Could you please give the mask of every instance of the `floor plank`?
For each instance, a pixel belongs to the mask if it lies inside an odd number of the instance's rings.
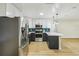
[[[46,42],[31,42],[31,44],[29,46],[28,56],[79,56],[79,39],[74,39],[76,38],[72,39],[69,38],[65,39],[63,37],[62,42],[62,49],[61,50],[49,49]]]

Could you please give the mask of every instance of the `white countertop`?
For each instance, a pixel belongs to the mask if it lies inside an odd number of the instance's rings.
[[[36,33],[34,32],[30,32],[27,34]]]
[[[62,33],[54,32],[44,32],[48,34],[48,36],[63,36],[63,34]],[[32,33],[36,33],[34,32],[29,32],[29,34]]]
[[[48,34],[47,32],[48,36],[62,36],[63,34],[62,33],[52,32],[48,32]]]

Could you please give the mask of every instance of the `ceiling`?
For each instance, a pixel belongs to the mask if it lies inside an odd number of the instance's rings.
[[[79,19],[79,4],[77,3],[18,3],[20,4],[15,3],[14,5],[16,5],[21,11],[22,9],[23,15],[24,16],[26,16],[34,18],[49,18],[60,19],[64,20],[62,19],[76,19],[74,18]],[[40,15],[40,13],[43,13],[45,15]]]

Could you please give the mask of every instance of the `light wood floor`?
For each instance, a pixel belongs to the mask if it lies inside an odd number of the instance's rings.
[[[49,49],[46,42],[31,42],[31,44],[29,46],[28,56],[79,56],[79,39],[62,39],[62,49],[61,50]]]

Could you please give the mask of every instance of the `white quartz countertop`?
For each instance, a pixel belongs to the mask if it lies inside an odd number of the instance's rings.
[[[62,33],[54,32],[50,32],[46,34],[48,34],[48,36],[63,36],[63,34]]]
[[[30,32],[27,34],[36,33],[34,32]]]
[[[48,34],[48,36],[63,36],[63,34],[62,33],[54,32],[44,32]],[[29,34],[34,33],[36,32],[29,32]]]

